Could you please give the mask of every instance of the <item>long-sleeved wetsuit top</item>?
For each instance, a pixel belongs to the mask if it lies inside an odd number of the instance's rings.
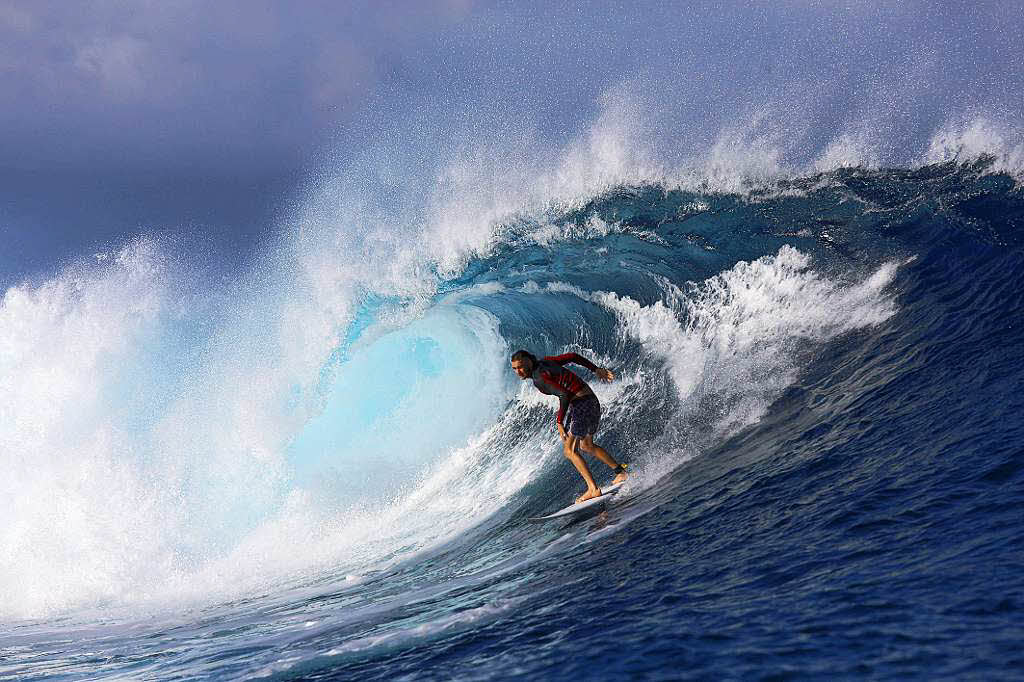
[[[558,424],[562,424],[569,402],[582,390],[589,389],[588,384],[570,370],[565,368],[565,364],[574,363],[582,366],[592,371],[596,371],[598,367],[585,358],[575,353],[569,353],[561,355],[545,357],[538,362],[532,373],[532,379],[535,386],[543,393],[550,395],[556,395],[559,399],[560,403],[556,418]]]

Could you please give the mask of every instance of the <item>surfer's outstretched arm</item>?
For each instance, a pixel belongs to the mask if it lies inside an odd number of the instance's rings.
[[[598,366],[588,359],[574,352],[568,353],[556,356],[550,356],[544,359],[553,361],[562,366],[570,363],[579,365],[584,367],[595,373],[598,377],[605,381],[610,381],[614,379],[614,373],[607,369]]]

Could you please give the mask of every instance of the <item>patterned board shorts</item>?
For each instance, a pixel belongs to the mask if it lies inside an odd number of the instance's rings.
[[[596,396],[591,395],[570,403],[567,410],[566,419],[566,430],[574,436],[582,438],[586,436],[595,434],[599,426],[601,409],[600,404]]]

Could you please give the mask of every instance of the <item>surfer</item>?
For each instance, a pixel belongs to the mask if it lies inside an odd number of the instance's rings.
[[[564,453],[583,478],[588,490],[576,499],[578,503],[601,495],[601,490],[596,484],[586,463],[579,453],[579,449],[598,458],[617,474],[612,484],[622,483],[627,477],[626,466],[618,463],[606,450],[592,440],[600,421],[600,403],[588,384],[564,366],[569,363],[578,364],[588,369],[605,381],[614,380],[614,374],[608,369],[598,367],[589,360],[575,353],[544,357],[540,360],[526,350],[520,350],[511,355],[511,366],[522,380],[531,379],[538,390],[545,394],[558,396],[560,403],[556,418],[558,432],[563,442]]]

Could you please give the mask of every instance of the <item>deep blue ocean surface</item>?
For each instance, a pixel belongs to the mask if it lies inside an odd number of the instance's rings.
[[[1024,195],[1014,174],[982,157],[883,170],[841,167],[732,188],[650,180],[618,182],[567,201],[512,205],[485,235],[464,228],[450,206],[441,208],[451,233],[332,232],[310,228],[338,206],[314,201],[274,250],[227,286],[215,287],[158,241],[142,238],[5,293],[0,321],[6,353],[3,445],[12,454],[0,488],[5,504],[0,679],[354,679],[1021,679],[1024,675],[1024,309]],[[561,453],[553,422],[555,402],[514,377],[507,356],[520,347],[542,355],[576,351],[617,372],[615,381],[602,384],[581,368],[605,407],[597,441],[631,466],[633,477],[603,510],[583,519],[537,524],[526,520],[567,505],[584,487]],[[613,474],[593,461],[599,483]]]

